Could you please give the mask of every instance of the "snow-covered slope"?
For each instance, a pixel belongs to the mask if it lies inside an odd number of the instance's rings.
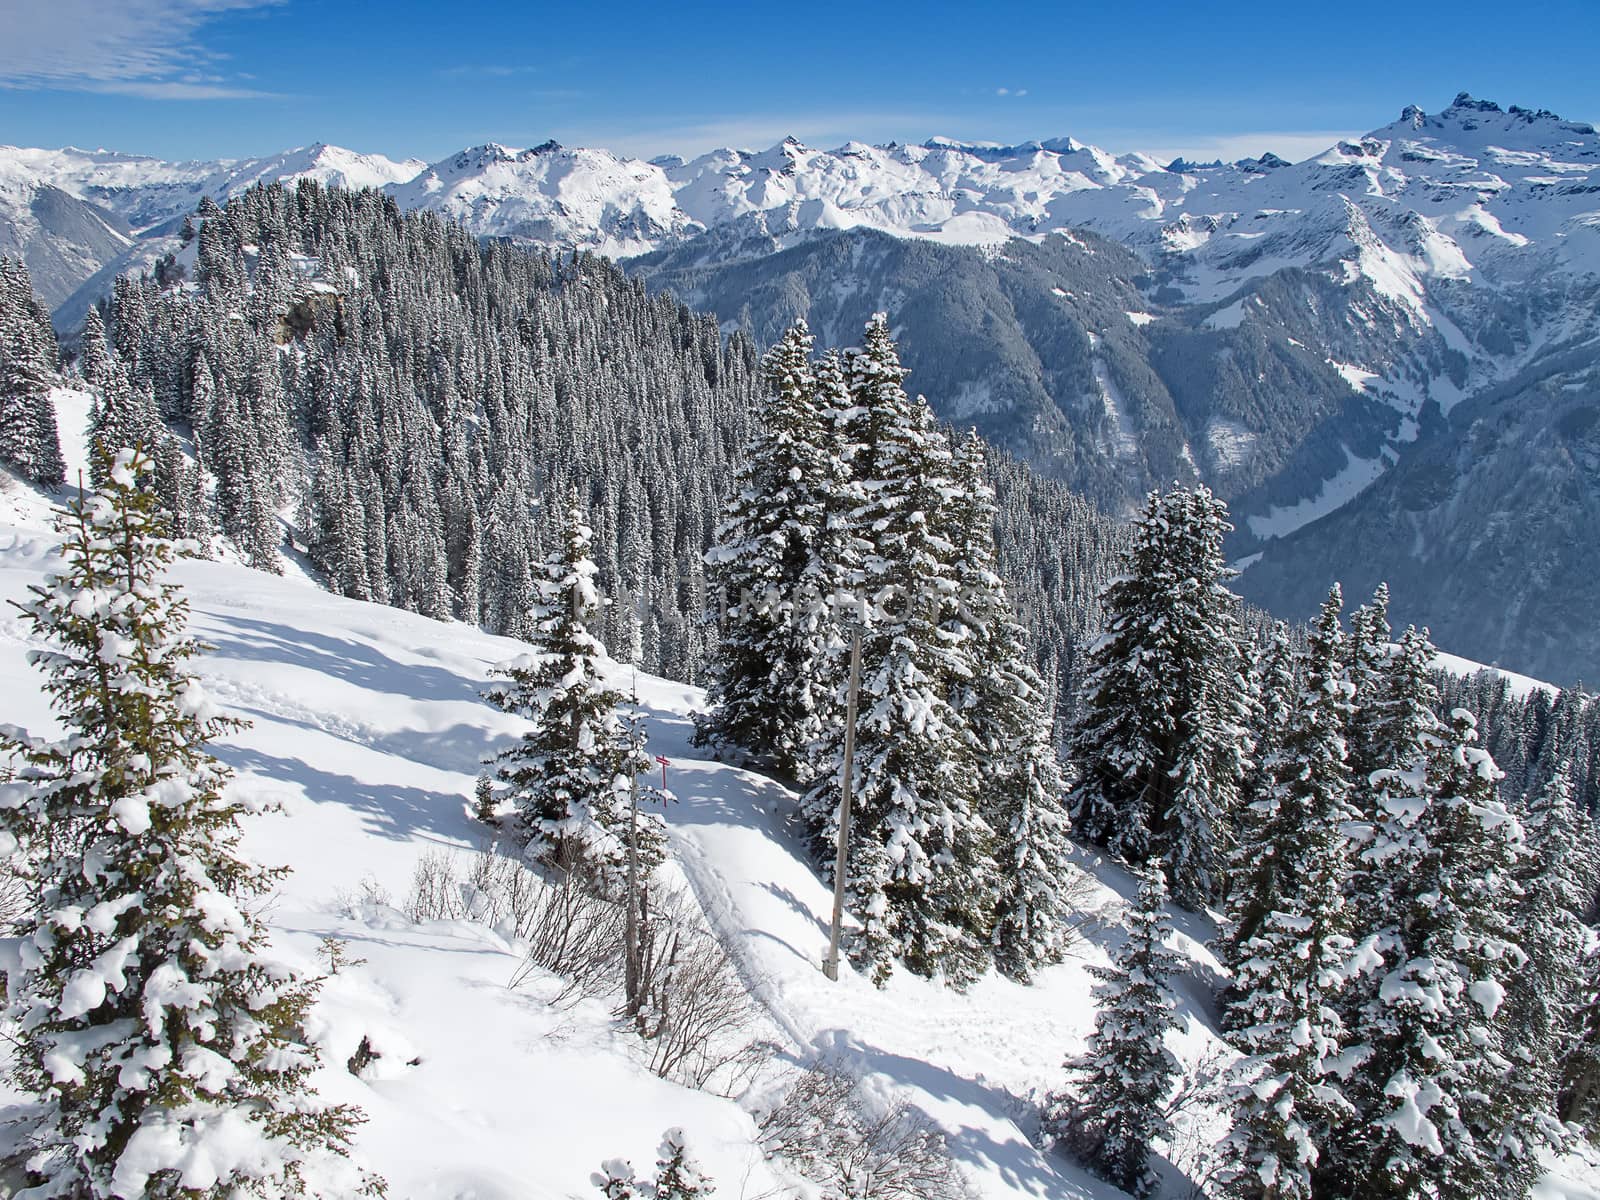
[[[759,1149],[755,1121],[739,1101],[661,1081],[642,1067],[640,1045],[602,1002],[552,1005],[559,982],[542,974],[513,989],[518,947],[485,926],[464,922],[409,923],[396,907],[422,854],[442,850],[467,859],[487,831],[470,817],[469,796],[482,759],[518,732],[518,722],[479,700],[489,668],[526,648],[477,630],[328,594],[304,576],[276,577],[226,563],[183,561],[173,571],[193,604],[192,629],[211,646],[198,665],[205,686],[226,711],[251,722],[216,748],[237,773],[234,787],[281,804],[281,812],[252,820],[247,843],[257,858],[293,867],[267,912],[276,950],[313,972],[327,969],[316,953],[321,938],[336,937],[356,959],[328,981],[310,1032],[325,1051],[317,1085],[328,1098],[360,1104],[369,1117],[357,1150],[405,1200],[524,1200],[593,1195],[588,1173],[615,1155],[647,1168],[662,1130],[681,1125],[726,1198],[804,1195]],[[882,992],[846,968],[837,984],[820,975],[831,895],[792,835],[795,795],[764,777],[701,757],[689,744],[689,713],[704,701],[698,689],[617,669],[620,683],[637,689],[653,752],[671,759],[670,877],[686,882],[733,957],[780,1063],[841,1059],[883,1104],[906,1099],[944,1128],[952,1154],[980,1198],[1114,1198],[1120,1194],[1031,1145],[1033,1093],[1058,1083],[1061,1058],[1079,1048],[1095,1017],[1088,966],[1105,960],[1128,877],[1095,863],[1084,906],[1111,919],[1029,988],[989,976],[963,996],[901,973]],[[46,499],[0,475],[0,602],[21,598],[55,563]],[[1179,914],[1177,944],[1193,965],[1179,983],[1183,1027],[1172,1043],[1189,1066],[1218,1045],[1207,1008],[1217,965],[1203,945],[1207,923]],[[46,731],[50,715],[26,659],[28,635],[12,609],[0,611],[0,721]],[[1190,1117],[1165,1169],[1172,1195],[1189,1194],[1183,1171],[1217,1136],[1214,1113]],[[1541,1186],[1540,1200],[1596,1200],[1600,1172],[1574,1159]],[[82,392],[56,393],[63,430],[81,430],[87,407]],[[381,1057],[358,1077],[344,1067],[364,1036]],[[82,437],[68,437],[69,473],[83,464]]]
[[[213,647],[199,665],[205,686],[227,711],[252,722],[218,749],[238,775],[234,787],[281,802],[282,813],[254,820],[247,843],[258,859],[292,866],[268,917],[278,950],[313,971],[319,938],[335,936],[364,964],[344,968],[327,986],[314,1031],[327,1062],[317,1081],[325,1096],[362,1105],[370,1118],[358,1149],[406,1200],[505,1200],[590,1194],[588,1173],[618,1154],[647,1166],[662,1130],[680,1124],[728,1197],[766,1195],[780,1184],[758,1150],[754,1121],[736,1102],[658,1080],[643,1069],[639,1044],[600,1002],[552,1008],[553,981],[508,988],[520,955],[497,933],[470,923],[409,924],[394,907],[359,899],[387,893],[398,905],[421,854],[444,847],[466,858],[486,832],[470,818],[468,799],[481,759],[518,730],[517,722],[478,699],[490,666],[526,649],[517,642],[324,593],[304,579],[282,579],[230,564],[189,561],[174,571],[193,603],[193,629]],[[946,1129],[954,1153],[983,1197],[1108,1196],[1068,1165],[1043,1156],[1028,1143],[1026,1092],[1055,1082],[1059,1063],[1093,1022],[1085,964],[1104,959],[1094,944],[1029,989],[989,977],[965,997],[904,976],[882,993],[848,970],[836,985],[819,973],[831,895],[787,832],[794,796],[771,782],[689,750],[687,713],[703,699],[698,690],[643,676],[637,682],[654,752],[668,755],[677,803],[667,814],[675,863],[732,949],[770,1032],[788,1058],[839,1057],[863,1073],[876,1096],[911,1099]],[[0,501],[0,600],[17,599],[52,566],[54,544],[34,495],[16,488]],[[0,616],[0,721],[45,730],[49,714],[25,659],[28,642],[16,615]],[[1192,1060],[1211,1040],[1197,1002],[1188,1007],[1184,1052]],[[385,1057],[361,1079],[343,1068],[364,1035]]]

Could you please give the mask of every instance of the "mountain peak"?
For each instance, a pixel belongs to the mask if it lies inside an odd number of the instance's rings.
[[[1462,91],[1455,97],[1449,109],[1472,111],[1488,113],[1499,113],[1504,111],[1499,104],[1492,101],[1475,99],[1468,92]]]

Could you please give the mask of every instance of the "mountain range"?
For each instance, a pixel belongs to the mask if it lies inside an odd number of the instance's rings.
[[[1436,114],[1411,105],[1393,123],[1292,165],[1274,156],[1210,165],[1107,152],[1067,138],[1005,146],[947,140],[815,150],[791,138],[763,151],[719,150],[694,158],[628,159],[597,148],[475,146],[432,164],[395,161],[320,145],[257,160],[173,163],[103,151],[0,149],[0,252],[23,257],[62,328],[70,329],[116,273],[147,266],[173,247],[183,218],[205,195],[220,200],[259,181],[310,178],[331,186],[385,188],[400,207],[438,210],[482,236],[616,256],[635,274],[765,341],[803,315],[826,345],[851,341],[871,311],[889,310],[913,380],[946,419],[968,425],[1117,513],[1169,480],[1205,481],[1232,504],[1240,590],[1283,616],[1306,616],[1335,577],[1357,593],[1388,579],[1399,619],[1427,622],[1445,648],[1565,683],[1600,674],[1600,560],[1590,537],[1600,501],[1600,133],[1542,110],[1500,106],[1462,94]]]

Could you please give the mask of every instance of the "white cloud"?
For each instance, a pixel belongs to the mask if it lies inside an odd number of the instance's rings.
[[[0,0],[0,86],[15,88],[50,88],[103,92],[158,99],[213,99],[263,97],[270,93],[237,84],[214,70],[220,58],[196,43],[195,36],[206,21],[222,13],[279,4],[280,0],[83,0]]]

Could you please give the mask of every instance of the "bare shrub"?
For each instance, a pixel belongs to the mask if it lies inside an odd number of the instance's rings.
[[[1178,1087],[1163,1109],[1174,1130],[1168,1140],[1167,1157],[1190,1181],[1185,1200],[1202,1200],[1213,1193],[1213,1186],[1224,1163],[1218,1147],[1217,1115],[1230,1109],[1235,1088],[1230,1072],[1237,1056],[1224,1045],[1214,1044],[1208,1048],[1192,1067],[1186,1069]]]
[[[949,1153],[942,1133],[920,1112],[905,1102],[877,1111],[855,1077],[840,1063],[821,1063],[804,1071],[778,1104],[762,1117],[758,1126],[763,1147],[830,1195],[848,1196],[853,1200],[967,1200],[973,1193]]]
[[[402,910],[407,919],[415,923],[444,920],[459,920],[467,918],[467,909],[463,899],[456,856],[452,852],[434,849],[424,852],[414,868],[412,886]]]
[[[524,960],[512,977],[511,987],[519,987],[537,967],[562,977],[567,982],[556,1001],[579,997],[608,997],[616,993],[623,975],[626,915],[623,906],[589,892],[573,874],[563,872],[547,884],[535,886],[512,918],[517,935],[527,946]],[[529,877],[533,873],[517,864]]]
[[[722,944],[706,926],[691,898],[680,892],[668,892],[642,927],[639,977],[642,1000],[638,1022],[641,1033],[652,1042],[650,1068],[661,1077],[671,1077],[695,1087],[704,1087],[715,1075],[732,1066],[750,1050],[754,1015],[751,1001]]]
[[[562,1004],[581,998],[615,999],[622,990],[627,966],[626,903],[599,891],[581,868],[548,867],[548,875],[490,843],[463,864],[451,851],[429,850],[418,860],[404,911],[410,921],[469,920],[485,924],[524,945],[524,956],[509,981],[512,988],[523,986],[540,970],[559,976],[564,984],[551,1003]],[[753,1041],[754,1007],[726,952],[689,894],[671,890],[646,897],[639,924],[639,1004],[629,1006],[625,996],[615,1011],[631,1016],[649,1051],[648,1065],[654,1073],[700,1088],[746,1076],[771,1054]]]

